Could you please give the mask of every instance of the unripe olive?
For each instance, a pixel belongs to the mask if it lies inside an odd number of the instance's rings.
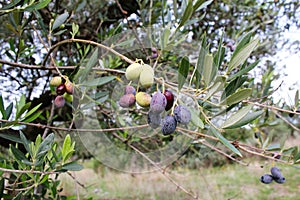
[[[71,103],[72,101],[73,103],[73,95],[68,93],[64,93],[63,97],[64,97],[66,101]]]
[[[144,92],[138,92],[136,95],[136,101],[138,104],[139,105],[142,107],[146,107],[150,106],[151,98],[152,97],[148,94]]]
[[[55,87],[61,84],[62,84],[62,78],[60,76],[56,76],[54,77],[50,80],[50,84],[51,86],[55,86]]]
[[[154,81],[154,71],[152,67],[149,65],[146,64],[142,65],[142,72],[140,73],[140,77],[139,81],[142,86],[146,88],[151,87],[153,85]]]
[[[142,70],[141,64],[137,63],[132,63],[134,64],[129,65],[126,70],[125,75],[127,79],[127,80],[134,81],[132,80],[137,80],[139,77]]]
[[[59,95],[58,97],[57,95],[54,101],[55,106],[58,108],[60,108],[64,106],[65,104],[65,98],[64,97]]]
[[[73,94],[74,90],[74,84],[72,82],[68,81],[65,83],[66,92],[70,94]]]

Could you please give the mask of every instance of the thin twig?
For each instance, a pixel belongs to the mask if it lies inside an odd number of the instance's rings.
[[[243,102],[258,106],[260,107],[269,108],[269,109],[283,112],[288,113],[299,115],[300,115],[300,113],[299,113],[295,111],[288,110],[279,108],[277,107],[264,104],[259,103],[257,102],[253,102],[248,100],[244,100]]]
[[[106,50],[114,54],[119,57],[123,60],[131,64],[135,62],[122,54],[109,47],[99,43],[93,41],[81,39],[77,39],[71,38],[73,39],[69,39],[61,41],[52,46],[45,57],[42,63],[42,66],[45,66],[48,58],[54,49],[55,49],[60,46],[64,44],[77,42],[79,43],[83,43],[90,44],[96,46],[97,46]]]
[[[262,157],[272,160],[286,164],[287,164],[291,165],[292,164],[288,162],[283,160],[277,159],[273,157],[264,155],[264,154],[258,152],[252,151],[246,148],[241,145],[238,145],[238,149],[239,149],[248,153],[251,154]]]
[[[38,174],[46,175],[49,174],[59,174],[59,172],[52,171],[46,172],[41,171],[27,170],[21,170],[9,169],[0,167],[0,171],[14,173],[21,173],[25,174],[23,173]]]
[[[8,61],[0,59],[0,63],[15,67],[17,67],[25,69],[31,69],[48,70],[55,70],[57,68],[61,70],[72,70],[79,66],[58,66],[56,67],[50,66],[46,68],[44,66],[40,65],[31,65],[19,63],[13,62]],[[104,71],[114,73],[124,74],[125,72],[121,70],[120,70],[105,68],[103,68],[95,67],[91,69],[97,71]],[[85,68],[84,66],[80,66],[81,69]]]
[[[54,113],[55,109],[55,104],[53,103],[51,107],[50,115],[47,121],[47,126],[50,126],[52,122],[54,115],[55,111]],[[48,128],[47,127],[44,131],[43,135],[42,136],[43,139],[46,138],[47,135],[50,129]]]
[[[70,131],[87,132],[109,132],[118,131],[135,129],[139,129],[144,128],[150,126],[147,124],[135,126],[121,127],[117,128],[101,129],[74,129],[58,127],[45,125],[43,124],[38,124],[25,122],[13,121],[6,120],[0,119],[0,122],[10,123],[14,123],[16,124],[32,126],[44,129],[47,128],[55,130],[66,131]],[[0,129],[1,131],[1,127]]]

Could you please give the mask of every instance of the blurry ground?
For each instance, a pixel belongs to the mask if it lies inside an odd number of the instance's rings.
[[[237,164],[228,164],[223,167],[218,167],[202,168],[191,170],[180,168],[168,171],[175,180],[182,186],[189,190],[196,192],[201,199],[206,200],[264,200],[268,199],[277,200],[300,200],[300,167],[289,166],[262,159],[253,156],[249,162],[249,166],[244,166]],[[98,164],[91,160],[84,162],[85,169],[76,173],[72,173],[80,183],[85,184],[85,189],[76,184],[70,176],[65,174],[61,175],[61,185],[64,189],[62,194],[73,196],[76,200],[76,192],[80,193],[80,199],[107,200],[191,200],[191,197],[179,190],[160,173],[158,172],[138,174],[131,174],[118,172]],[[281,170],[286,179],[286,183],[282,184],[272,183],[267,185],[260,182],[260,177],[266,173],[270,173],[270,168],[274,165],[278,166]],[[285,146],[299,146],[300,142],[300,136],[296,138],[291,138],[286,142]]]

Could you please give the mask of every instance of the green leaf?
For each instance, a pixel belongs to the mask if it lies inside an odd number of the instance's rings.
[[[9,119],[12,113],[13,107],[13,103],[9,103],[11,104],[5,109],[6,117],[7,121]]]
[[[294,159],[294,161],[295,163],[300,160],[300,151],[299,151],[295,154]]]
[[[178,71],[178,90],[180,91],[183,86],[188,75],[190,65],[188,57],[183,57],[181,60]]]
[[[252,89],[250,88],[245,88],[243,89],[242,89],[231,95],[225,99],[222,103],[224,105],[229,105],[229,106],[237,103],[249,97],[252,93]]]
[[[26,99],[25,95],[22,94],[19,101],[16,100],[16,113],[19,113],[21,109],[25,106],[26,100]]]
[[[207,100],[213,95],[217,92],[222,90],[224,87],[225,77],[220,77],[220,79],[215,81],[208,91],[204,99],[205,100]]]
[[[75,150],[74,149],[75,143],[74,141],[72,145],[70,134],[69,136],[69,133],[65,138],[62,149],[61,153],[62,151],[63,162],[67,161],[71,156],[72,154]]]
[[[18,4],[21,0],[12,0],[11,3],[8,4],[2,7],[0,10],[4,10],[9,9],[13,7]]]
[[[199,0],[195,3],[194,8],[194,10],[197,10],[204,9],[208,6],[213,2],[213,0],[209,0],[207,1],[203,0]]]
[[[253,32],[248,32],[248,33],[244,35],[237,45],[232,55],[232,57],[235,57],[236,56],[238,52],[240,52],[241,49],[250,42]]]
[[[39,109],[39,108],[42,104],[41,102],[40,104],[36,106],[29,111],[28,111],[24,117],[25,118],[26,118],[31,115]]]
[[[31,153],[33,153],[30,149],[29,144],[30,144],[26,137],[25,136],[22,132],[23,131],[19,131],[21,142],[22,140],[22,143],[24,146],[27,152],[32,156],[33,154]]]
[[[35,3],[25,8],[25,11],[32,12],[32,11],[41,9],[45,7],[49,4],[51,0],[45,0],[41,1],[37,3]]]
[[[52,27],[52,31],[59,27],[66,21],[69,16],[70,15],[66,12],[56,17],[55,21],[53,23]]]
[[[249,105],[239,110],[236,113],[232,114],[229,118],[228,117],[224,123],[222,128],[226,128],[231,126],[238,122],[239,121],[246,115],[247,115],[252,108],[253,106],[251,105]]]
[[[47,6],[51,1],[52,0],[42,0],[44,1],[40,1],[40,2],[36,4],[35,9],[38,10],[43,8]]]
[[[84,66],[87,66],[83,69],[79,70],[79,72],[76,77],[73,78],[78,82],[82,82],[87,80],[86,79],[88,75],[92,69],[97,63],[98,59],[98,48],[96,48],[89,59],[86,65]]]
[[[210,86],[211,81],[215,78],[216,74],[216,70],[214,65],[213,62],[213,56],[211,54],[207,54],[205,57],[204,61],[203,78],[205,83],[207,87]]]
[[[220,68],[225,56],[225,50],[226,50],[224,46],[223,45],[223,41],[224,33],[223,31],[219,42],[219,43],[217,52],[214,57],[214,63],[216,66],[216,68]]]
[[[26,112],[31,105],[31,102],[26,103],[23,107],[20,108],[19,112],[16,113],[16,119],[15,117],[16,120],[20,118],[22,115],[22,114]]]
[[[233,152],[241,157],[242,157],[242,155],[239,150],[234,147],[222,134],[221,136],[221,133],[216,129],[212,126],[211,125],[210,129],[213,133],[220,141],[222,143]]]
[[[226,126],[226,129],[229,129],[238,128],[250,123],[251,122],[261,116],[264,112],[263,110],[259,110],[261,111],[257,111],[255,112],[249,113],[240,120],[230,126]]]
[[[274,144],[272,144],[267,147],[266,150],[269,151],[275,151],[280,150],[280,144],[278,143]]]
[[[201,120],[199,116],[193,109],[189,109],[191,113],[191,120],[193,124],[201,129],[204,129],[204,124],[202,120]]]
[[[257,66],[257,64],[260,62],[258,61],[255,62],[251,64],[247,67],[241,70],[240,70],[235,74],[234,74],[227,79],[229,81],[234,80],[234,79],[247,73]]]
[[[38,148],[36,155],[37,160],[38,159],[44,156],[45,156],[46,153],[51,149],[54,142],[54,134],[52,133],[48,135],[42,142]]]
[[[198,89],[199,87],[202,75],[204,66],[205,55],[206,55],[208,51],[206,47],[206,36],[205,33],[202,37],[201,43],[199,50],[197,62],[195,68],[195,74],[194,72],[196,79],[196,88]]]
[[[20,121],[25,122],[31,122],[38,118],[42,113],[42,111],[40,111],[36,113]]]
[[[12,145],[11,144],[10,148],[13,155],[17,160],[23,162],[23,161],[28,162],[30,162],[22,152],[18,149]]]
[[[0,199],[2,199],[4,192],[5,184],[5,180],[4,177],[3,179],[1,175],[0,184]]]
[[[111,81],[115,79],[115,76],[104,76],[106,77],[101,77],[96,79],[96,78],[91,80],[87,80],[82,82],[82,85],[85,86],[89,87],[100,86],[110,82]]]
[[[22,143],[22,140],[18,137],[11,134],[0,133],[0,137],[17,143]]]
[[[294,100],[295,102],[295,106],[294,104],[295,108],[298,108],[299,104],[299,90],[297,90],[295,96]]]
[[[160,41],[161,48],[162,50],[166,50],[167,46],[169,42],[169,38],[171,33],[170,28],[171,27],[167,27],[163,30]]]
[[[83,166],[79,164],[77,164],[74,160],[73,162],[67,163],[62,166],[63,171],[64,170],[71,171],[79,171],[83,169]]]
[[[4,119],[7,119],[7,116],[5,111],[3,99],[1,94],[0,96],[0,111],[2,115],[3,120]]]
[[[233,55],[228,65],[228,70],[229,72],[233,69],[244,63],[256,47],[258,46],[259,42],[259,38],[253,40],[242,48],[234,57]]]
[[[184,25],[187,20],[189,20],[192,15],[194,10],[193,9],[193,5],[192,0],[188,0],[188,3],[185,9],[179,25],[177,28],[177,30],[182,26]]]
[[[242,85],[249,79],[245,76],[241,76],[237,78],[232,81],[225,87],[225,91],[223,93],[221,97],[221,100],[223,100],[232,94],[237,90],[242,87]]]

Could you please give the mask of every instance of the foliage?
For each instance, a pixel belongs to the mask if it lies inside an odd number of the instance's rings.
[[[79,133],[94,139],[83,145],[93,150],[92,155],[101,157],[105,151],[108,157],[111,150],[98,141],[104,138],[112,142],[116,147],[139,155],[142,164],[148,162],[164,174],[157,157],[144,156],[157,148],[163,148],[178,141],[179,137],[188,137],[188,151],[185,155],[194,154],[204,146],[234,161],[246,165],[243,160],[247,153],[275,160],[274,152],[283,156],[278,162],[295,165],[300,163],[300,151],[297,146],[287,147],[283,140],[275,144],[272,135],[265,130],[276,126],[274,116],[278,115],[286,124],[299,132],[299,124],[287,120],[281,113],[287,113],[299,116],[299,92],[296,93],[293,108],[279,108],[270,96],[275,90],[271,85],[274,80],[278,78],[274,73],[273,64],[261,69],[263,76],[259,83],[249,75],[250,71],[259,67],[259,59],[276,52],[275,44],[279,41],[279,18],[285,15],[294,22],[298,6],[295,0],[285,4],[277,1],[263,2],[252,0],[243,2],[233,1],[177,1],[135,0],[114,2],[89,0],[77,1],[23,1],[2,2],[0,12],[3,24],[1,28],[8,38],[1,34],[1,62],[0,75],[12,85],[2,90],[12,96],[0,97],[0,110],[1,114],[0,137],[13,142],[9,146],[10,159],[4,157],[1,166],[2,170],[10,173],[9,178],[2,174],[1,185],[2,191],[7,190],[17,192],[16,197],[35,198],[45,197],[54,199],[60,198],[57,189],[59,182],[56,177],[61,173],[82,168],[70,159],[75,152],[75,143],[69,134],[63,137],[64,142],[61,147],[54,135],[75,130],[74,123]],[[187,126],[177,127],[176,134],[166,137],[158,134],[153,137],[139,137],[134,129],[149,132],[145,118],[148,109],[138,108],[120,109],[118,103],[124,85],[130,84],[140,89],[139,83],[124,79],[124,73],[127,66],[136,62],[149,63],[155,71],[155,84],[151,87],[141,89],[151,94],[158,90],[171,89],[175,95],[177,104],[188,104],[191,110],[192,122]],[[70,79],[75,85],[74,102],[62,108],[56,108],[52,102],[55,95],[55,87],[48,87],[48,82],[54,76],[60,76],[65,81]],[[250,143],[246,140],[252,137],[251,132],[259,132],[256,143]],[[20,96],[19,100],[6,106],[5,101],[11,101],[13,94]],[[178,188],[195,198],[194,194],[189,192],[177,184]],[[128,158],[119,156],[118,160],[126,162]],[[91,108],[95,112],[95,116],[89,117]],[[14,134],[16,128],[22,129],[18,135]],[[4,179],[8,179],[12,185],[5,184]],[[86,124],[94,129],[84,129]],[[94,128],[94,124],[100,126],[101,130]],[[42,92],[41,97],[35,97]],[[62,122],[60,127],[56,122]],[[292,14],[286,13],[292,10]]]

